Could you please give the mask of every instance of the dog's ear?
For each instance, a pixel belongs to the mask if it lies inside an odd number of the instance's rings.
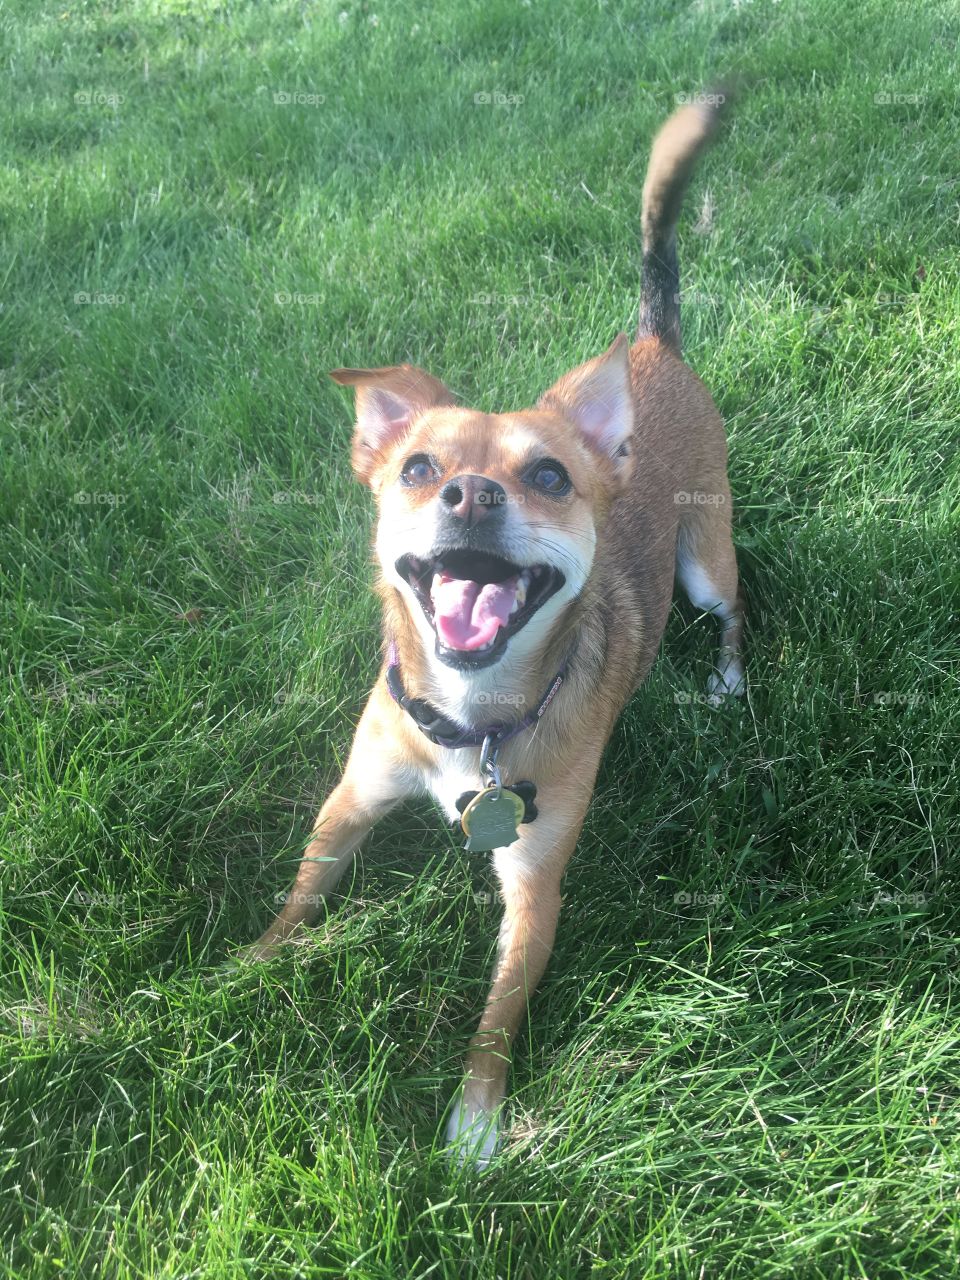
[[[330,375],[338,384],[356,387],[356,423],[352,451],[352,462],[355,473],[363,482],[368,483],[385,453],[407,432],[414,419],[427,409],[440,405],[451,405],[455,403],[453,395],[443,383],[415,366],[401,365],[374,369],[356,369],[342,368],[331,371]]]
[[[541,397],[537,407],[558,411],[577,425],[588,444],[602,455],[612,461],[618,473],[630,470],[630,440],[633,430],[633,398],[631,388],[628,339],[622,331],[607,351],[565,374]]]

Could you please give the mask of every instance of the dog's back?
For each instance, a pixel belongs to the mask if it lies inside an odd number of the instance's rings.
[[[634,403],[634,470],[629,487],[610,510],[610,536],[604,539],[601,555],[607,622],[606,650],[614,660],[609,667],[631,670],[633,686],[642,682],[654,660],[672,600],[674,581],[677,576],[696,608],[719,615],[724,632],[724,648],[711,692],[732,692],[743,681],[738,655],[741,625],[736,566],[731,539],[732,504],[727,474],[727,448],[722,420],[705,385],[681,358],[680,287],[676,229],[688,183],[698,158],[717,130],[727,96],[711,93],[699,104],[685,107],[668,120],[653,142],[643,195],[642,218],[643,247],[640,319],[630,358]]]

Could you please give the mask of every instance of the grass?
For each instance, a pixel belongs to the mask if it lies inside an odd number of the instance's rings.
[[[958,523],[957,8],[951,4],[729,3],[460,0],[454,5],[127,0],[54,6],[33,0],[3,10],[2,200],[5,300],[0,315],[3,688],[0,946],[0,1270],[5,1277],[630,1277],[938,1277],[953,1273],[960,1239],[958,956]],[[348,474],[349,398],[324,377],[336,364],[424,363],[480,408],[519,406],[634,321],[638,291],[638,204],[650,135],[678,97],[729,73],[747,85],[730,130],[699,172],[680,234],[687,353],[728,419],[740,557],[750,613],[750,703],[719,714],[697,699],[710,665],[712,631],[678,605],[653,676],[618,724],[566,890],[559,944],[515,1058],[509,1139],[485,1178],[448,1170],[436,1134],[483,996],[499,917],[487,861],[467,857],[433,811],[407,808],[378,828],[315,940],[259,971],[219,972],[229,949],[254,935],[287,885],[316,804],[337,776],[378,654],[367,545],[371,503]],[[523,100],[475,105],[477,92]]]

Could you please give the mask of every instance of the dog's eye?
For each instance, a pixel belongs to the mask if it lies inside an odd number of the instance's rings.
[[[416,455],[407,460],[402,470],[401,475],[403,482],[409,485],[419,485],[429,482],[439,474],[432,460],[425,455]]]
[[[567,493],[571,486],[569,476],[561,464],[550,459],[537,465],[530,473],[528,479],[529,483],[545,492],[555,495],[561,495]]]

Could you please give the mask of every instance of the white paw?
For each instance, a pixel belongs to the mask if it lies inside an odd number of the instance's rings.
[[[746,691],[746,681],[745,674],[742,664],[736,660],[731,660],[721,668],[713,672],[707,682],[707,692],[709,704],[714,707],[722,705],[726,697],[742,697]]]
[[[489,1111],[466,1102],[461,1091],[452,1109],[445,1131],[445,1141],[448,1157],[460,1167],[471,1164],[480,1169],[486,1169],[497,1148],[500,1124],[497,1111]]]

